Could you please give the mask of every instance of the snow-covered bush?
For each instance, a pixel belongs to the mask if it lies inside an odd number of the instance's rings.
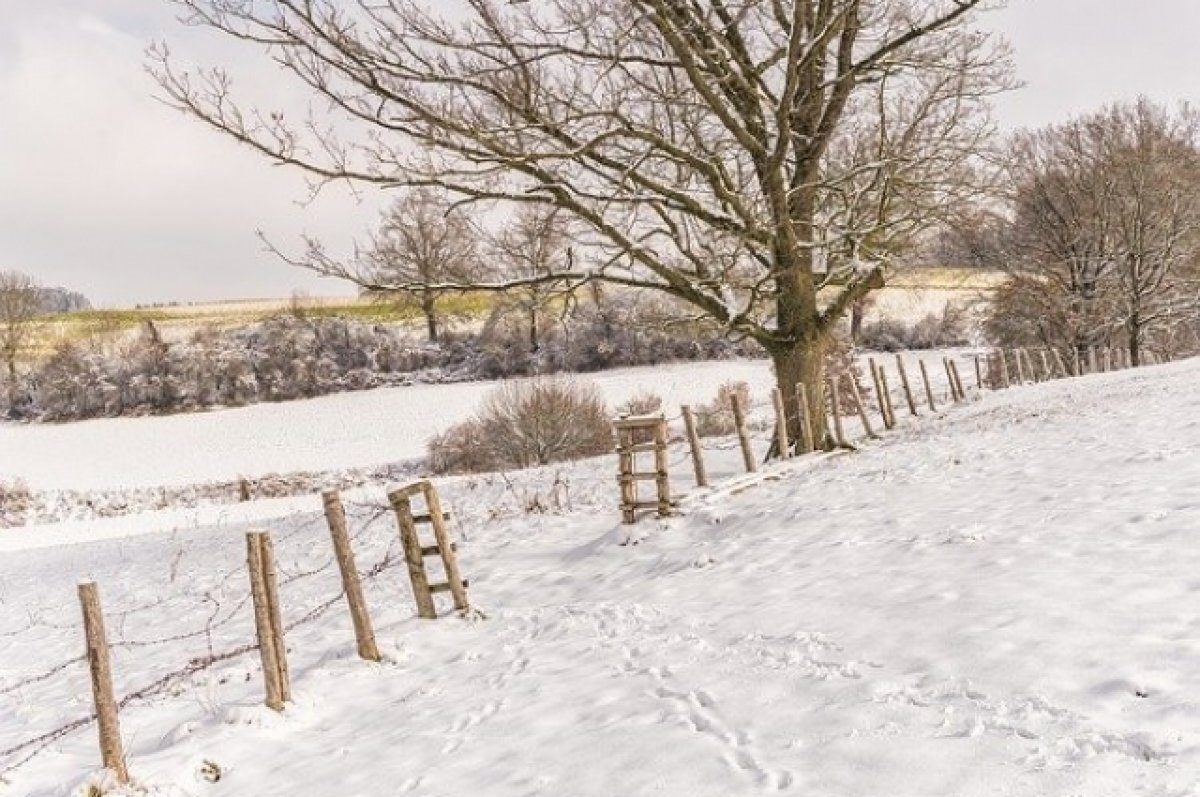
[[[473,472],[526,468],[602,454],[612,449],[610,414],[597,389],[592,385],[561,377],[509,381],[500,385],[486,398],[475,418],[450,428],[429,443],[430,466],[436,472],[468,471]]]

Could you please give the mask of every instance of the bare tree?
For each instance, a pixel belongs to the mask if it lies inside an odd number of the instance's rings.
[[[428,340],[437,341],[440,333],[438,301],[448,292],[441,285],[446,283],[470,284],[481,270],[479,262],[478,231],[460,210],[452,209],[443,195],[428,188],[420,188],[406,193],[385,212],[380,228],[366,255],[366,267],[356,275],[356,281],[382,286],[403,285],[418,301],[426,322]]]
[[[32,278],[22,273],[11,271],[0,272],[0,355],[6,371],[6,380],[9,409],[13,408],[18,402],[19,385],[17,363],[32,341],[38,316],[43,313],[42,291]]]
[[[460,288],[501,290],[539,283],[602,281],[669,293],[737,335],[753,338],[770,353],[792,417],[798,418],[792,385],[803,381],[818,399],[823,354],[849,305],[881,284],[899,243],[910,240],[980,186],[991,123],[987,99],[1011,84],[1006,46],[978,29],[976,15],[989,0],[541,0],[534,2],[384,0],[380,2],[175,0],[192,24],[214,28],[266,52],[332,110],[332,117],[294,122],[281,110],[250,109],[235,95],[232,77],[221,69],[178,69],[162,44],[153,49],[151,68],[171,103],[278,163],[295,166],[322,180],[346,179],[385,186],[438,186],[465,202],[499,207],[530,203],[556,208],[571,217],[590,256],[566,271],[526,278],[475,281]]]
[[[570,281],[565,292],[555,275],[573,270],[573,254],[570,247],[571,237],[567,214],[551,206],[528,205],[519,208],[514,216],[490,242],[498,272],[515,286],[505,292],[497,310],[500,315],[514,308],[526,321],[530,350],[535,353],[540,349],[541,321],[547,309],[556,297],[569,296]]]
[[[1013,186],[1012,216],[1000,236],[985,228],[974,236],[977,251],[990,250],[993,261],[1005,263],[1013,279],[999,298],[991,326],[1005,335],[1030,337],[1066,349],[1105,344],[1120,333],[1136,364],[1146,335],[1160,325],[1182,318],[1197,318],[1197,269],[1200,253],[1200,116],[1185,107],[1175,115],[1143,98],[1137,102],[1114,105],[1072,121],[1019,135],[1015,140],[1010,169]]]

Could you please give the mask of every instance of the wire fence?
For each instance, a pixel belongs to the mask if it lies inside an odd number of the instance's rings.
[[[103,574],[108,606],[120,607],[106,614],[110,644],[122,673],[155,673],[141,681],[119,676],[120,710],[146,704],[160,697],[214,685],[205,676],[222,667],[239,667],[215,680],[220,685],[241,683],[243,698],[257,666],[251,655],[257,652],[242,539],[235,535],[175,537],[175,551],[168,561],[119,540],[111,571]],[[0,602],[25,605],[24,623],[0,630],[7,654],[0,668],[0,712],[23,720],[0,730],[0,784],[39,755],[97,721],[97,712],[78,708],[89,705],[87,656],[73,653],[80,646],[79,621],[72,608],[52,599],[35,609],[37,597],[62,588],[62,583],[39,584],[35,576],[26,584],[0,584]],[[989,390],[1130,366],[1119,354],[1088,352],[1068,361],[1043,351],[1012,350],[953,355],[921,354],[905,388],[897,370],[905,360],[885,361],[882,354],[873,365],[888,374],[886,399],[876,389],[868,370],[854,369],[831,378],[859,380],[864,414],[883,423],[889,403],[898,417],[943,409]],[[504,473],[478,475],[447,502],[462,542],[470,541],[469,529],[504,515],[541,511],[568,513],[582,507],[615,512],[617,503],[613,477],[594,469],[572,469],[547,467],[523,480]],[[288,593],[289,633],[309,628],[343,601],[343,590],[322,514],[294,518],[275,539],[281,588]],[[362,580],[373,590],[376,605],[409,606],[402,578],[380,578],[406,563],[385,500],[366,498],[345,503]],[[777,416],[775,400],[759,398],[744,406],[747,437],[760,462],[776,440]],[[669,427],[668,468],[675,484],[687,480],[693,458],[680,410],[665,415]],[[700,456],[717,455],[716,480],[739,473],[737,436],[704,437]],[[840,406],[856,441],[874,433],[854,407]],[[725,405],[693,407],[696,414],[725,415],[732,411]],[[1150,353],[1147,365],[1163,359]]]

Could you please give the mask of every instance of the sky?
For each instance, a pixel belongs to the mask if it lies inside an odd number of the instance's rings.
[[[302,106],[303,95],[265,69],[262,53],[180,24],[167,0],[0,0],[0,270],[23,270],[43,283],[80,291],[102,308],[162,302],[353,293],[349,286],[287,266],[265,251],[255,232],[260,229],[281,246],[297,245],[301,234],[315,235],[339,253],[368,236],[388,198],[374,188],[358,194],[335,187],[311,201],[302,175],[274,166],[156,100],[157,87],[145,71],[145,49],[152,41],[165,40],[185,61],[223,65],[254,77],[280,104]],[[1014,49],[1017,72],[1025,87],[996,101],[998,119],[1005,129],[1047,125],[1141,93],[1163,102],[1200,102],[1199,2],[1192,0],[1011,0],[1008,7],[986,15],[984,24],[1006,34]]]

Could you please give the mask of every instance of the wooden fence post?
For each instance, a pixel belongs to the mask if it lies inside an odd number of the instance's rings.
[[[780,388],[776,387],[773,391],[773,400],[776,416],[776,442],[779,452],[780,459],[788,459],[791,455],[787,427],[787,419],[783,395]]]
[[[984,385],[983,380],[981,361],[980,357],[977,353],[974,357],[974,366],[978,390],[982,391]]]
[[[830,401],[830,407],[832,414],[837,445],[844,447],[848,447],[848,442],[845,435],[840,412],[840,395],[836,377],[829,377],[828,382]]]
[[[282,711],[285,703],[290,697],[286,659],[280,616],[273,560],[273,552],[267,533],[260,531],[247,532],[248,564],[249,568],[255,620],[264,675],[266,694],[266,705],[276,711]]]
[[[886,416],[889,421],[888,428],[893,429],[897,424],[894,407],[892,401],[889,387],[886,372],[882,366],[879,367],[879,378],[882,389],[881,396],[883,401],[886,406]]]
[[[810,453],[816,449],[812,427],[812,416],[804,383],[796,383],[796,394],[799,411],[802,436],[798,444],[802,444],[803,450],[799,453]]]
[[[1045,381],[1051,381],[1054,377],[1053,370],[1050,364],[1048,353],[1045,349],[1040,349],[1039,352]]]
[[[1072,346],[1072,353],[1073,357],[1072,366],[1072,375],[1077,377],[1082,375],[1082,364],[1080,352],[1078,346]]]
[[[730,399],[737,434],[743,457],[744,466],[747,472],[752,473],[758,471],[746,428],[744,413],[740,397],[736,392],[731,392]]]
[[[870,423],[867,413],[865,404],[862,398],[861,393],[855,380],[850,373],[846,373],[845,376],[848,382],[852,396],[855,402],[858,414],[865,433],[868,438],[875,439],[877,437]]]
[[[894,419],[890,417],[887,403],[885,400],[885,388],[881,378],[881,370],[872,357],[868,361],[881,418],[885,429],[890,431],[894,426]]]
[[[906,400],[912,415],[916,416],[919,414],[908,377],[902,356],[897,353],[896,358],[897,366]]]
[[[344,507],[337,491],[330,490],[322,493],[324,511],[329,529],[356,638],[358,654],[363,659],[377,662],[381,660],[361,585],[349,536]]]
[[[1088,363],[1089,373],[1096,374],[1099,367],[1097,354],[1095,346],[1088,346]]]
[[[944,370],[946,374],[950,392],[951,400],[956,403],[962,400],[959,394],[951,368],[950,358],[943,357]]]
[[[1104,368],[1105,372],[1111,372],[1113,369],[1113,363],[1112,348],[1106,346],[1104,353]]]
[[[928,376],[927,369],[923,360],[918,357],[918,362],[923,381],[930,412],[936,412],[936,404],[930,381]]]
[[[965,401],[966,396],[957,367],[956,362],[951,358],[948,363],[951,373],[951,377],[958,395],[960,401]]]
[[[1064,378],[1071,376],[1067,369],[1065,363],[1059,350],[1055,347],[1054,352],[1055,361],[1060,374]]]
[[[1004,389],[1010,387],[1010,374],[1008,366],[1006,351],[1002,348],[998,350],[998,354],[1000,366],[1000,374],[1002,386]]]
[[[1021,349],[1015,349],[1013,353],[1017,372],[1018,384],[1025,384],[1027,380],[1021,355]]]
[[[690,406],[685,405],[681,408],[694,469],[696,484],[699,488],[708,486],[708,479],[705,465],[703,458],[699,435],[697,431],[694,413]]]
[[[111,771],[120,785],[127,785],[130,780],[122,744],[118,715],[118,707],[113,690],[110,657],[103,616],[96,583],[89,581],[78,584],[78,594],[82,610],[91,684],[99,729],[99,744],[103,766]]]

